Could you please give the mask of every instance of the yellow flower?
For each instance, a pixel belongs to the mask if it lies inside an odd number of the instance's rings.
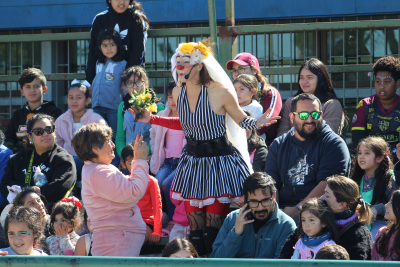
[[[203,43],[199,42],[197,46],[196,47],[205,57],[206,58],[207,58],[210,51]]]
[[[194,44],[188,43],[184,43],[179,46],[179,50],[184,54],[190,54],[192,53],[194,48]]]
[[[141,94],[136,97],[141,101],[144,101],[145,99],[145,95]]]
[[[145,100],[153,98],[151,97],[153,96],[149,93],[148,93],[144,95],[144,98]]]
[[[157,112],[157,106],[154,102],[149,108],[149,112],[153,113]]]

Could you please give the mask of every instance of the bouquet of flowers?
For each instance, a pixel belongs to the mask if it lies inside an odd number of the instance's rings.
[[[130,93],[131,99],[129,100],[129,104],[133,107],[137,109],[138,108],[147,109],[152,113],[156,113],[157,111],[157,106],[155,102],[159,101],[162,98],[156,98],[148,88],[144,89],[140,89],[140,90],[136,92]],[[135,122],[140,118],[143,113],[144,112],[139,110],[139,111],[136,115]]]

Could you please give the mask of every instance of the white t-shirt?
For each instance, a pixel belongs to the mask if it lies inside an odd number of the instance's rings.
[[[251,113],[251,117],[255,118],[253,119],[258,119],[263,113],[263,107],[254,99],[253,99],[251,104],[247,105],[248,106],[243,106],[241,107],[242,109]]]

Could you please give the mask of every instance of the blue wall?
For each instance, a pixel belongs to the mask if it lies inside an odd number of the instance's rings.
[[[355,16],[386,14],[400,14],[400,0],[383,0],[377,1],[371,0],[248,0],[236,0],[235,5],[236,20],[257,20],[303,18]],[[89,27],[95,15],[106,9],[105,0],[0,0],[0,30],[12,29],[55,28]],[[204,22],[208,20],[207,0],[142,0],[143,7],[151,23],[157,24],[191,22]],[[224,0],[216,0],[217,19],[222,21],[225,17]]]

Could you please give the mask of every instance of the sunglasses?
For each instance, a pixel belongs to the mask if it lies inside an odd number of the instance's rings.
[[[300,119],[303,120],[307,120],[309,117],[310,114],[312,118],[316,120],[318,120],[320,117],[322,113],[322,112],[315,111],[311,112],[302,111],[304,112],[291,112],[294,114],[298,114]]]
[[[244,73],[245,69],[251,68],[251,66],[248,66],[244,67],[240,67],[237,69],[233,69],[229,71],[231,74],[235,73],[235,72],[239,74],[239,75]]]
[[[51,125],[53,126],[46,126],[44,129],[39,127],[34,129],[32,129],[31,133],[33,133],[37,136],[42,136],[44,133],[45,131],[47,134],[51,134],[54,133],[55,129],[55,125]]]

